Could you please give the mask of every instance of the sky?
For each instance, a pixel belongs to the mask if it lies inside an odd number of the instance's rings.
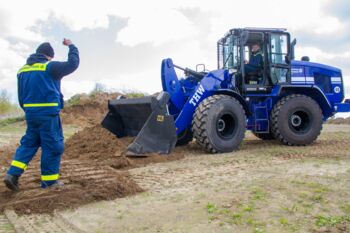
[[[74,1],[70,0],[50,1],[22,1],[16,0],[8,1],[0,0],[0,89],[6,89],[16,101],[16,74],[19,68],[25,64],[26,59],[41,42],[50,42],[55,49],[55,60],[62,61],[67,59],[68,48],[62,45],[63,38],[70,38],[80,51],[81,63],[77,71],[63,79],[62,90],[66,99],[77,93],[90,92],[98,82],[111,90],[124,91],[139,91],[152,94],[161,90],[160,67],[162,59],[172,58],[175,64],[186,67],[195,68],[196,64],[204,63],[207,69],[212,70],[217,68],[216,43],[229,29],[243,27],[274,27],[287,28],[293,37],[297,38],[296,55],[297,60],[304,55],[308,55],[312,61],[331,65],[342,69],[347,91],[350,95],[350,2],[346,0],[247,0],[243,1],[229,0],[206,1],[200,0],[149,0],[145,1],[125,0]]]

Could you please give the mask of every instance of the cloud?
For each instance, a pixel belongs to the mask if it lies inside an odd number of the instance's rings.
[[[349,16],[350,8],[350,4],[348,0],[333,0],[324,5],[324,6],[322,10],[329,13],[343,21],[345,20],[346,21],[350,20],[350,14]]]
[[[185,16],[179,11],[175,9],[155,9],[157,8],[146,11],[143,11],[129,18],[127,26],[122,29],[119,33],[118,37],[116,41],[125,45],[131,46],[135,46],[142,43],[152,43],[156,46],[166,43],[190,38],[196,34],[197,30]],[[149,17],[149,15],[157,15],[157,17]]]
[[[349,64],[350,38],[349,2],[342,0],[297,0],[288,4],[284,1],[269,0],[263,1],[245,1],[219,0],[215,2],[210,1],[190,0],[165,1],[153,0],[145,1],[131,0],[127,1],[107,0],[81,2],[77,1],[61,0],[59,4],[50,1],[43,4],[39,0],[25,1],[14,0],[0,6],[0,49],[5,51],[0,57],[0,78],[2,86],[6,84],[10,88],[15,87],[15,71],[24,63],[27,56],[34,51],[37,45],[43,41],[50,41],[55,48],[57,60],[66,60],[67,50],[61,43],[64,36],[70,38],[79,46],[81,57],[81,64],[78,70],[63,81],[63,89],[67,97],[77,92],[90,90],[96,82],[101,82],[114,89],[138,89],[150,93],[160,90],[160,63],[163,58],[171,57],[176,64],[193,68],[198,63],[205,63],[208,69],[216,69],[216,43],[230,28],[251,26],[272,27],[287,27],[293,36],[298,38],[297,55],[309,55],[312,60],[342,68],[345,76],[350,76]]]

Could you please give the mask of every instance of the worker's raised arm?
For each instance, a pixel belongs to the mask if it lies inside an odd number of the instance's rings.
[[[59,80],[63,78],[64,76],[68,75],[73,72],[78,68],[79,64],[80,61],[78,48],[68,39],[64,39],[63,44],[64,45],[69,47],[68,60],[65,62],[60,62],[54,61],[50,62],[49,67],[48,65],[49,72],[53,78]]]

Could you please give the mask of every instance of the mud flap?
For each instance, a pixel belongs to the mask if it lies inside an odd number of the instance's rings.
[[[166,92],[162,92],[156,97],[153,96],[141,98],[110,100],[108,103],[109,111],[102,123],[102,126],[114,134],[118,137],[132,136],[136,136],[135,140],[128,146],[126,156],[145,156],[149,153],[169,154],[175,147],[177,138],[176,133],[174,118],[168,114],[167,105],[169,98],[169,94]]]

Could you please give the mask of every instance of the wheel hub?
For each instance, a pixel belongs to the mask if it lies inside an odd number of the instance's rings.
[[[216,129],[219,136],[224,139],[231,139],[234,134],[237,127],[235,117],[229,112],[222,114],[221,115],[218,119],[216,125]]]
[[[295,127],[299,127],[301,125],[302,121],[301,117],[297,115],[292,115],[291,118],[291,124]]]
[[[225,121],[223,119],[219,119],[218,124],[218,126],[217,127],[219,132],[223,132],[226,126]]]

